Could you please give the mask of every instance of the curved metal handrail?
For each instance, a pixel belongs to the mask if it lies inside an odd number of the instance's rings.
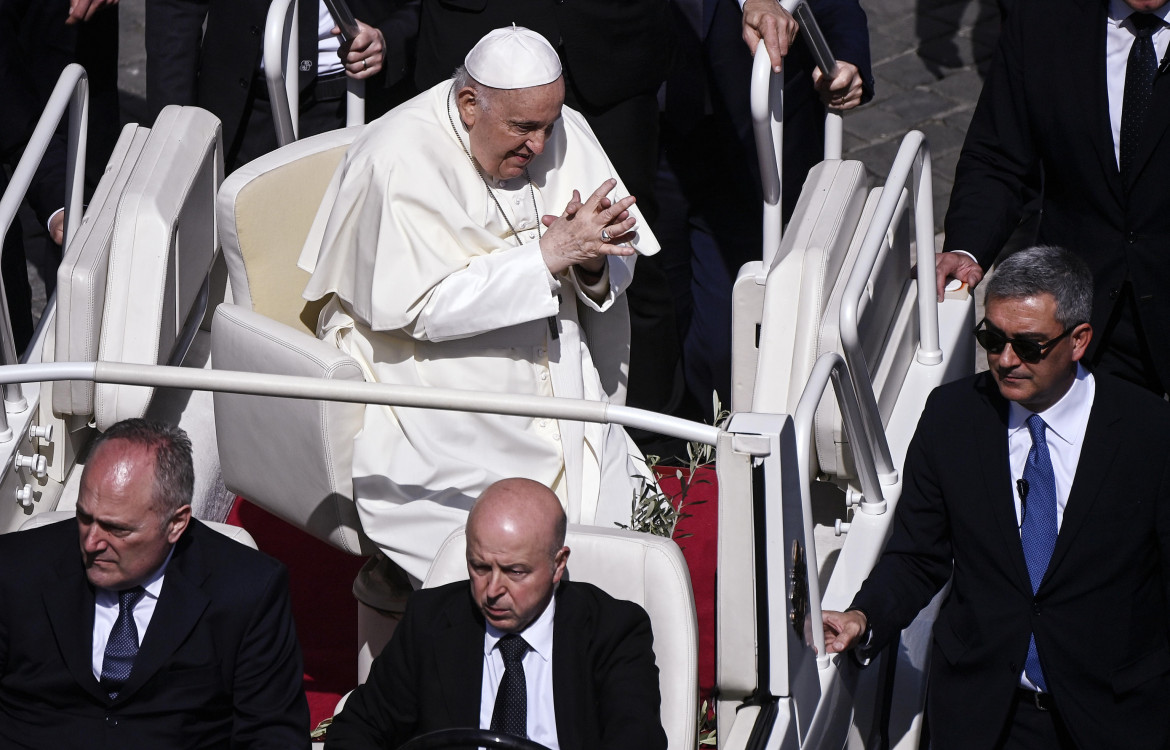
[[[815,415],[825,389],[831,379],[843,417],[846,434],[855,449],[855,460],[864,498],[860,506],[862,512],[876,515],[885,512],[887,507],[878,477],[874,452],[866,434],[859,394],[873,398],[872,387],[867,377],[855,378],[849,365],[837,352],[829,352],[819,357],[793,414],[806,552],[805,560],[809,591],[811,630],[818,657],[818,665],[823,669],[830,661],[825,649],[823,629],[819,625],[821,618],[821,593],[813,524],[810,467]]]
[[[69,130],[67,142],[65,216],[63,247],[68,247],[68,242],[79,228],[82,215],[89,91],[87,74],[79,64],[69,64],[63,71],[27,144],[10,182],[0,201],[0,238],[6,236],[65,111],[69,110]],[[0,364],[13,365],[18,362],[4,284],[0,283]],[[0,440],[7,440],[11,434],[7,424],[6,410],[21,411],[28,406],[19,383],[5,384],[4,395],[5,409],[0,409]]]
[[[283,146],[296,140],[299,128],[299,91],[297,75],[289,76],[286,72],[297,70],[297,44],[291,41],[299,38],[299,26],[296,0],[273,0],[268,11],[263,40],[263,52],[264,70],[278,145]]]
[[[299,109],[298,46],[293,40],[299,40],[298,0],[273,0],[267,16],[263,40],[264,72],[278,145],[283,147],[299,138]],[[365,81],[347,77],[346,112],[346,126],[365,124]],[[288,75],[288,71],[294,71],[293,75]]]
[[[49,363],[0,366],[0,384],[12,383],[73,380],[124,385],[135,385],[316,400],[336,401],[548,418],[615,424],[647,430],[691,441],[715,445],[720,432],[719,428],[636,408],[589,400],[363,382],[327,380],[311,377],[99,361],[95,362]]]
[[[889,174],[842,297],[839,328],[845,358],[853,372],[868,372],[859,332],[860,307],[870,277],[902,196],[903,189],[909,184],[914,209],[917,262],[917,295],[919,322],[919,345],[916,361],[926,365],[936,365],[942,361],[934,272],[934,228],[931,167],[929,148],[924,135],[916,129],[905,136]],[[896,483],[897,474],[884,433],[876,400],[870,390],[859,394],[867,433],[872,438],[879,472],[885,484]]]
[[[762,41],[756,48],[753,63],[750,100],[757,157],[759,161],[764,198],[763,249],[763,267],[765,275],[777,258],[782,237],[782,149],[776,146],[783,143],[783,73],[772,73],[770,58]],[[836,62],[806,0],[784,0],[780,5],[798,20],[801,31],[824,74],[832,76],[836,69]],[[824,159],[840,159],[842,150],[842,124],[840,114],[830,110],[826,115]]]

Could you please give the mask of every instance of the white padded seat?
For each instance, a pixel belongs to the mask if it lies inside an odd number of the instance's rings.
[[[307,304],[300,296],[309,276],[295,266],[319,205],[348,145],[361,129],[356,127],[325,133],[294,142],[244,165],[225,180],[216,203],[221,240],[233,303],[219,306],[212,323],[212,365],[220,369],[364,381],[363,373],[354,359],[314,336],[319,305]],[[352,498],[352,445],[364,418],[364,405],[239,396],[217,393],[214,400],[224,485],[269,512],[344,551],[362,555],[372,554],[376,547],[363,535]]]
[[[830,294],[839,275],[848,274],[844,264],[865,204],[868,180],[864,165],[855,161],[823,161],[810,170],[778,254],[779,259],[769,272],[765,294],[752,411],[766,413],[792,413],[815,363],[822,319],[828,306]]]
[[[191,338],[185,333],[199,326],[203,316],[205,283],[218,249],[214,210],[215,196],[224,174],[219,120],[211,114],[195,107],[166,106],[157,118],[119,202],[110,252],[98,354],[102,360],[141,364],[166,364],[181,358]],[[95,416],[99,431],[121,420],[144,415],[154,392],[150,387],[98,384],[95,390]]]
[[[241,527],[223,523],[200,519],[201,523],[231,539],[254,549],[258,549],[256,542],[249,532]],[[37,514],[26,521],[20,527],[21,531],[30,529],[74,518],[76,514],[70,511],[48,511]]]
[[[681,551],[672,540],[643,533],[570,524],[565,544],[572,549],[567,568],[570,579],[592,583],[616,598],[635,602],[646,610],[652,623],[655,658],[660,678],[662,723],[667,735],[669,750],[694,750],[696,743],[698,699],[697,676],[697,621],[688,568]],[[424,589],[467,578],[465,530],[461,528],[450,535],[440,548],[424,583]]]
[[[249,396],[216,392],[213,401],[224,486],[275,515],[350,554],[372,554],[375,547],[363,534],[353,501],[352,476],[353,439],[362,426],[364,411],[362,404]],[[303,376],[364,382],[363,373],[355,360],[336,348],[307,334],[237,305],[225,304],[218,306],[212,324],[212,361],[220,369]]]
[[[309,279],[309,274],[297,267],[297,261],[328,186],[349,145],[362,128],[358,126],[328,132],[297,141],[263,156],[239,168],[225,180],[219,194],[217,210],[222,246],[234,303],[259,312],[274,320],[315,334],[318,313],[323,302],[307,303],[300,296]]]
[[[60,362],[89,362],[97,359],[102,316],[106,297],[107,272],[117,210],[124,190],[146,142],[150,130],[129,123],[123,129],[78,229],[70,241],[57,272],[54,360]],[[92,416],[94,409],[94,383],[90,381],[68,381],[55,384],[52,390],[54,411],[60,415]]]

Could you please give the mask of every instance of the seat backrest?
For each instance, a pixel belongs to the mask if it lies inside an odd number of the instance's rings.
[[[225,180],[219,195],[217,207],[222,246],[234,303],[256,311],[286,325],[315,333],[318,313],[324,301],[307,303],[300,296],[310,275],[297,267],[297,261],[330,181],[348,146],[361,130],[361,126],[331,131],[294,142],[244,165]]]
[[[659,670],[661,697],[661,720],[667,735],[669,750],[694,750],[696,743],[698,698],[697,677],[697,621],[688,568],[681,551],[672,540],[643,533],[571,524],[568,528],[566,544],[571,550],[567,571],[571,579],[592,583],[616,598],[632,601],[643,607],[649,615],[653,631],[655,659]],[[450,535],[440,548],[423,585],[427,588],[467,578],[465,531],[461,528]]]
[[[362,426],[365,408],[363,404],[248,396],[214,393],[215,422],[222,475],[227,488],[295,526],[351,554],[372,554],[376,547],[363,534],[353,501],[352,476],[353,439]],[[304,376],[361,382],[365,379],[358,363],[348,355],[302,330],[295,329],[238,305],[224,303],[217,307],[212,324],[212,361],[217,369]]]
[[[218,249],[214,212],[215,196],[223,177],[223,160],[219,120],[203,109],[170,105],[162,110],[152,128],[118,206],[109,261],[98,351],[101,360],[140,364],[165,364],[180,358],[204,312],[207,278]],[[103,431],[120,420],[144,415],[154,391],[150,387],[98,384],[95,390],[95,415],[98,428]]]
[[[90,201],[78,230],[70,240],[57,271],[54,360],[60,362],[87,362],[97,360],[102,317],[105,304],[108,264],[117,210],[123,193],[145,145],[149,130],[129,123],[123,128],[110,159]],[[55,384],[52,390],[54,410],[57,414],[91,416],[94,410],[94,383],[90,381],[69,381]]]
[[[833,288],[839,276],[848,273],[845,260],[865,203],[869,179],[861,162],[832,160],[822,162],[810,170],[782,243],[778,261],[768,274],[759,341],[759,350],[751,411],[780,414],[793,411],[815,363],[821,324]]]

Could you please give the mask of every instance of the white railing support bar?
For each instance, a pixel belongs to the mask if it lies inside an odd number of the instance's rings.
[[[346,126],[364,125],[366,112],[365,103],[365,81],[347,76],[346,113]]]
[[[279,146],[283,146],[297,140],[299,107],[299,72],[297,64],[299,33],[297,0],[273,0],[268,12],[265,27],[263,45],[264,70],[274,126]]]
[[[76,64],[70,64],[63,71],[13,173],[10,183],[0,200],[0,238],[6,236],[66,109],[70,111],[65,204],[65,247],[81,221],[88,115],[88,80],[84,69]],[[5,289],[0,280],[0,364],[11,365],[18,363]],[[23,411],[27,406],[20,383],[11,383],[4,386],[4,401],[7,410]],[[0,409],[0,435],[7,429],[6,409]]]
[[[815,414],[825,389],[831,378],[837,400],[844,418],[846,433],[855,452],[855,460],[865,500],[862,504],[863,513],[885,513],[886,505],[874,464],[874,455],[867,439],[857,397],[858,381],[866,378],[854,378],[845,360],[836,352],[828,352],[817,360],[793,415],[804,528],[811,628],[819,668],[829,666],[829,656],[826,652],[821,617],[821,597],[812,511],[810,466]]]
[[[913,163],[912,183],[914,190],[914,206],[916,253],[917,259],[918,307],[920,326],[920,339],[917,354],[917,361],[925,365],[938,365],[943,359],[940,341],[936,289],[932,169],[930,152],[923,135],[923,146],[917,150]]]
[[[939,337],[934,278],[933,215],[929,190],[929,160],[926,169],[917,171],[915,181],[909,180],[916,164],[922,164],[921,152],[928,150],[924,135],[916,129],[905,136],[892,166],[842,297],[839,326],[843,352],[851,370],[868,374],[859,333],[859,308],[880,250],[902,199],[903,188],[911,181],[911,194],[915,202],[915,215],[918,243],[918,271],[919,337],[922,342],[933,341],[937,350]],[[867,434],[871,438],[880,477],[885,485],[897,482],[897,471],[893,464],[872,387],[858,392]],[[928,283],[923,283],[924,250],[921,239],[923,217],[930,221],[930,239],[925,260]],[[926,202],[925,218],[918,212],[923,194]],[[930,314],[923,316],[920,310],[930,305]],[[927,190],[923,191],[923,179]]]
[[[757,47],[754,57],[751,85],[751,108],[757,156],[759,162],[763,200],[763,269],[765,276],[777,257],[782,237],[782,149],[776,145],[783,143],[783,73],[772,73],[770,57],[762,41]]]
[[[103,361],[92,363],[47,363],[0,367],[0,383],[75,380],[87,380],[95,382],[317,400],[337,401],[549,418],[613,424],[648,429],[685,440],[715,445],[720,432],[719,428],[634,408],[587,400],[361,382],[329,380],[309,377],[110,362]]]

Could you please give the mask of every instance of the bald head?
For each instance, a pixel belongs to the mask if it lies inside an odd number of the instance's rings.
[[[522,478],[510,478],[493,483],[483,492],[471,510],[467,525],[467,534],[484,533],[500,537],[520,537],[539,541],[552,558],[564,545],[567,519],[559,499],[550,489],[538,482]]]
[[[569,551],[564,545],[566,522],[565,514],[556,495],[544,485],[527,479],[514,478],[499,481],[483,492],[472,509],[467,524],[467,562],[473,595],[487,622],[504,632],[520,632],[545,610],[563,574]]]

